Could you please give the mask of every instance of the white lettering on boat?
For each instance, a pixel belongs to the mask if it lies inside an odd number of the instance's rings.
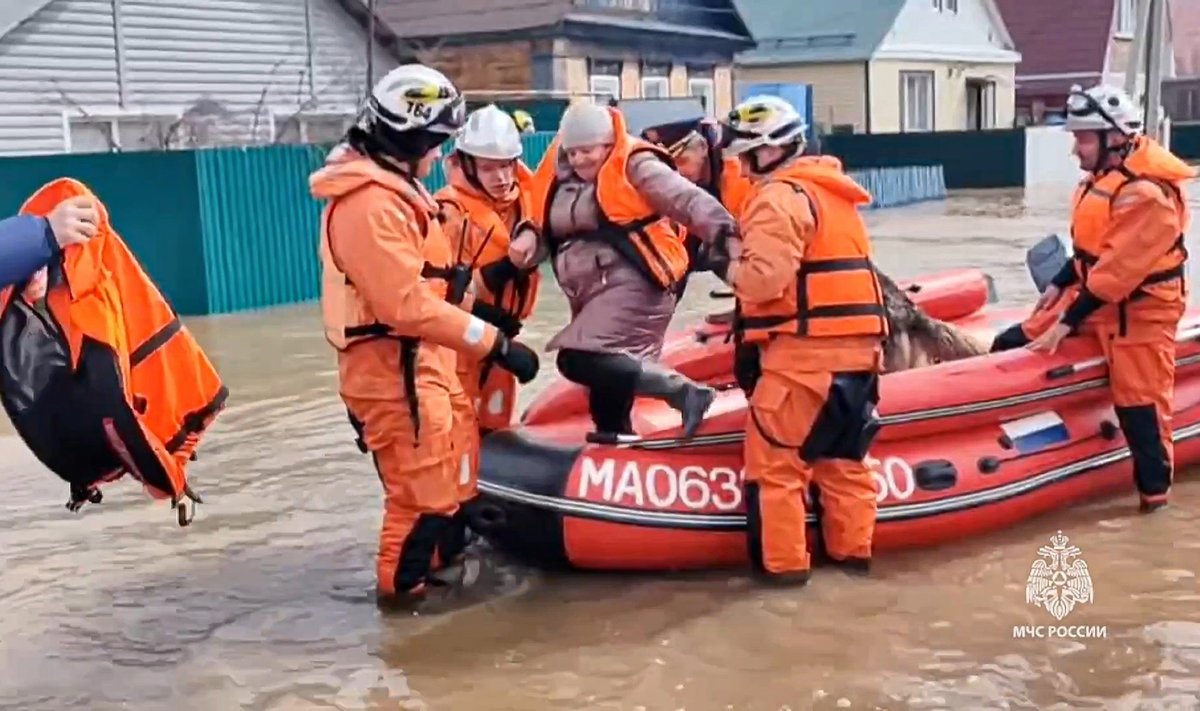
[[[709,468],[696,465],[686,465],[678,468],[662,463],[648,463],[630,460],[620,463],[608,457],[599,461],[585,455],[582,459],[576,495],[581,499],[642,508],[695,511],[732,512],[740,509],[743,503],[742,483],[744,472],[730,467],[718,466]]]
[[[724,512],[740,511],[744,501],[743,489],[744,471],[722,466],[710,467],[687,465],[677,468],[665,463],[649,463],[632,460],[622,462],[609,458],[598,460],[584,455],[581,462],[576,495],[580,499],[648,509]],[[909,500],[917,490],[913,467],[902,457],[890,456],[879,459],[868,455],[866,462],[877,489],[877,502]]]
[[[887,500],[902,501],[909,499],[915,492],[916,486],[914,471],[909,463],[902,458],[893,456],[884,457],[882,460],[868,455],[865,461],[875,481],[877,490],[877,503],[881,503]]]

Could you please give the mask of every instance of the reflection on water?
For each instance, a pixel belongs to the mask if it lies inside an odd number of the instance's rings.
[[[6,486],[0,509],[0,660],[0,709],[513,709],[798,709],[853,708],[1200,709],[1200,598],[1196,582],[1200,489],[1188,481],[1177,486],[1172,509],[1150,518],[1131,515],[1133,496],[1048,517],[989,538],[879,560],[876,577],[863,581],[824,571],[802,592],[760,590],[736,572],[691,576],[547,576],[524,571],[495,598],[442,616],[381,617],[372,602],[373,555],[382,499],[369,460],[356,451],[334,389],[335,372],[313,305],[190,322],[231,385],[231,405],[206,441],[192,475],[206,501],[193,527],[178,530],[168,509],[153,505],[129,482],[107,488],[105,502],[73,516],[63,509],[67,487],[44,471],[14,437],[0,437],[0,473]],[[880,264],[899,279],[938,269],[976,265],[992,273],[1005,303],[1025,303],[1035,296],[1023,264],[1024,248],[1046,233],[1065,230],[1068,193],[988,192],[958,194],[946,202],[868,213]],[[1060,527],[1082,550],[1095,584],[1095,601],[1072,612],[1070,624],[1107,626],[1108,638],[1087,641],[1013,639],[1012,626],[1051,621],[1024,601],[1024,584],[1039,546]],[[564,319],[564,303],[551,288],[527,337],[540,347]],[[715,306],[705,296],[715,281],[705,274],[691,289],[676,324],[690,323]],[[525,400],[553,375],[548,371],[523,393]]]

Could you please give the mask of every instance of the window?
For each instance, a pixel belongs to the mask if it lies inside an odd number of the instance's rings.
[[[177,146],[179,117],[169,115],[119,115],[105,114],[81,116],[73,116],[68,113],[64,117],[64,148],[68,153],[122,152],[169,149]]]
[[[642,98],[649,99],[669,98],[670,94],[669,80],[670,64],[646,62],[642,66],[641,92]]]
[[[642,98],[651,99],[669,98],[669,86],[668,79],[664,77],[643,77],[641,81],[642,93]]]
[[[939,12],[948,11],[954,13],[958,13],[958,0],[932,0],[932,4],[935,10]]]
[[[934,126],[934,72],[900,72],[901,114],[901,131],[908,132],[932,131]]]
[[[275,143],[327,144],[339,142],[354,119],[354,114],[350,112],[338,113],[287,114],[274,116]]]
[[[1117,22],[1116,35],[1133,37],[1136,27],[1136,4],[1135,0],[1117,0]]]
[[[592,75],[589,80],[590,86],[590,92],[598,96],[594,96],[593,100],[599,103],[604,103],[611,99],[619,100],[621,97],[619,76],[609,75]]]
[[[690,96],[701,98],[706,112],[709,116],[715,116],[715,98],[714,83],[713,79],[707,78],[689,78],[688,83],[688,92]]]

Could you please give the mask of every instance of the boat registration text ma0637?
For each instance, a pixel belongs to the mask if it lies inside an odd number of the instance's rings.
[[[571,494],[578,499],[644,509],[706,513],[727,513],[744,510],[743,484],[745,472],[736,459],[704,465],[634,459],[620,460],[584,455],[576,466]],[[878,503],[908,500],[917,489],[912,466],[904,458],[889,456],[881,459],[870,457],[866,461],[876,483]]]

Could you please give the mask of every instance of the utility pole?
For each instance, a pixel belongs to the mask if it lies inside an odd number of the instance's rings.
[[[1145,126],[1147,135],[1156,140],[1160,140],[1162,132],[1161,117],[1161,96],[1163,65],[1164,37],[1166,30],[1166,0],[1150,0],[1149,25],[1147,35],[1147,64],[1146,113]]]
[[[367,35],[366,78],[366,87],[363,95],[368,97],[375,83],[374,76],[374,61],[376,30],[376,0],[367,0],[368,19],[367,24]]]

